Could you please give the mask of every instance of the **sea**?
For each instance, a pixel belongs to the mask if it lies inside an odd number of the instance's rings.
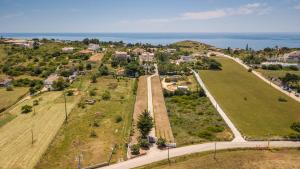
[[[190,40],[197,41],[205,43],[221,48],[244,48],[248,45],[251,49],[258,50],[263,49],[267,47],[281,47],[300,48],[300,32],[296,33],[0,33],[0,36],[6,38],[20,38],[24,39],[41,38],[53,39],[62,40],[82,40],[85,38],[97,38],[102,41],[122,41],[126,43],[147,43],[156,45],[160,44],[165,45],[180,41],[186,40]]]

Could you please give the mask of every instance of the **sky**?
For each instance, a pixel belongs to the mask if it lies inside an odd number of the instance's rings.
[[[300,0],[0,0],[0,32],[23,32],[21,33],[30,32],[34,33],[47,32],[300,32]]]

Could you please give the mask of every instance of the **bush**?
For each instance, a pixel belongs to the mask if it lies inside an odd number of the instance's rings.
[[[90,90],[89,93],[90,96],[96,96],[96,94],[97,94],[95,90]]]
[[[13,87],[11,86],[7,86],[6,89],[6,91],[13,91]]]
[[[73,96],[74,95],[74,91],[73,90],[69,90],[66,92],[67,96]]]
[[[160,137],[157,141],[156,143],[158,147],[158,148],[162,148],[166,147],[166,140]]]
[[[213,137],[212,133],[211,133],[208,131],[203,131],[198,133],[198,137],[203,138],[209,140],[211,140]]]
[[[20,113],[25,114],[26,114],[32,111],[32,106],[28,105],[23,105],[25,106],[22,106],[21,110],[22,112]]]
[[[39,105],[39,101],[38,100],[34,100],[33,102],[33,106],[35,106]]]
[[[91,82],[94,83],[98,82],[97,81],[97,76],[95,75],[94,74],[91,78]]]
[[[131,154],[136,155],[140,154],[140,146],[137,144],[135,144],[131,146]]]
[[[139,142],[140,147],[144,148],[145,149],[149,149],[150,144],[147,139],[141,139]]]
[[[118,123],[122,121],[122,117],[119,115],[118,114],[115,118],[115,122]]]
[[[102,95],[102,99],[105,100],[110,100],[111,96],[109,91],[106,90]]]
[[[288,101],[284,98],[283,97],[279,97],[278,100],[280,102],[286,102]]]
[[[93,130],[91,130],[90,137],[94,137],[93,138],[97,137],[97,133]]]
[[[294,122],[291,126],[290,128],[298,132],[300,132],[300,122]]]
[[[250,68],[249,67],[248,72],[252,72],[252,68]]]

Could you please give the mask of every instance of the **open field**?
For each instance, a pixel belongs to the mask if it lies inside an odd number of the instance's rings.
[[[151,78],[152,93],[153,105],[153,110],[155,123],[156,137],[160,137],[164,138],[169,142],[174,142],[174,138],[173,135],[168,116],[167,110],[165,104],[163,93],[159,76],[155,76]]]
[[[132,92],[135,79],[126,78],[118,80],[110,76],[106,77],[101,77],[97,79],[97,83],[92,83],[89,87],[88,91],[94,90],[97,94],[95,96],[91,96],[87,93],[82,99],[83,103],[85,99],[94,98],[97,102],[92,105],[85,105],[85,108],[76,107],[70,115],[68,124],[61,128],[48,150],[39,163],[36,168],[77,168],[79,154],[81,158],[81,166],[86,166],[103,162],[107,162],[112,151],[112,147],[116,146],[112,156],[112,162],[116,162],[125,158],[127,151],[125,146],[128,141],[131,127],[133,109],[134,105],[134,96]],[[109,91],[111,98],[107,100],[102,99],[102,96],[105,91]],[[94,132],[94,136],[90,135]]]
[[[13,91],[6,91],[6,88],[0,88],[0,110],[4,109],[10,106],[18,101],[18,99],[19,99],[27,93],[29,88],[27,87],[15,87],[14,86]]]
[[[218,113],[214,108],[211,103],[207,97],[199,97],[199,94],[197,92],[198,85],[193,76],[189,76],[188,81],[192,83],[188,85],[193,93],[192,95],[175,96],[165,97],[165,100],[173,133],[177,144],[177,146],[181,146],[216,140],[231,140],[233,136],[232,135],[229,128]]]
[[[206,169],[210,168],[217,169],[296,169],[300,168],[300,151],[295,149],[280,149],[278,150],[243,150],[221,151],[216,153],[216,159],[214,159],[214,153],[212,152],[192,154],[171,159],[171,165],[169,165],[167,160],[162,161],[138,168],[143,169],[192,169]]]
[[[221,71],[204,70],[200,72],[201,77],[211,92],[225,112],[241,132],[249,138],[265,138],[270,136],[277,137],[286,136],[294,132],[290,128],[291,124],[300,118],[300,104],[267,84],[254,75],[232,60],[225,58],[218,58],[214,58],[219,61],[223,66]],[[284,98],[287,102],[280,102],[278,98]]]
[[[102,60],[103,56],[103,54],[101,53],[97,53],[93,55],[92,55],[89,59],[88,61],[93,62],[100,62]]]
[[[257,69],[258,73],[259,72],[264,76],[268,78],[271,77],[280,78],[278,77],[283,77],[288,73],[292,74],[296,74],[296,75],[300,76],[300,71],[295,71],[279,70],[271,70]]]
[[[133,131],[131,139],[131,143],[135,144],[138,142],[139,132],[136,127],[136,125],[139,115],[145,110],[147,110],[148,104],[147,106],[148,101],[147,94],[147,76],[141,76],[139,79],[137,92],[135,101],[133,117]]]
[[[47,92],[18,104],[10,109],[9,113],[18,117],[7,124],[0,128],[0,166],[3,168],[33,168],[39,160],[42,155],[46,150],[48,146],[65,120],[65,115],[64,108],[65,106],[63,97],[62,92]],[[32,105],[33,100],[39,100],[39,104],[33,108],[36,110],[27,114],[20,114],[22,105]],[[73,96],[71,97],[67,97],[67,109],[69,113],[79,100],[80,96]],[[32,132],[33,134],[34,143],[32,145]]]

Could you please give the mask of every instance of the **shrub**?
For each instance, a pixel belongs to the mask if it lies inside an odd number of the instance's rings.
[[[97,76],[95,75],[94,74],[91,78],[91,82],[94,83],[98,82],[97,81]]]
[[[295,122],[289,127],[292,129],[298,132],[300,132],[300,122]]]
[[[115,118],[115,122],[118,123],[122,121],[122,117],[119,115],[118,114]]]
[[[250,68],[249,67],[248,72],[252,72],[252,68]]]
[[[97,94],[95,90],[90,90],[89,93],[90,96],[96,96],[96,94]]]
[[[7,86],[6,89],[6,91],[13,91],[13,87],[11,86]]]
[[[166,140],[160,137],[157,141],[156,143],[158,146],[158,148],[162,148],[166,147]]]
[[[278,100],[280,102],[286,102],[288,101],[284,98],[283,97],[279,97]]]
[[[102,99],[105,100],[110,100],[111,96],[109,91],[106,90],[102,95]]]
[[[140,147],[145,148],[143,149],[148,149],[150,145],[150,144],[147,139],[141,139],[139,142]]]
[[[131,154],[136,155],[140,154],[140,146],[137,144],[135,144],[131,146]]]
[[[90,137],[94,137],[93,138],[97,137],[97,133],[93,130],[91,130]]]
[[[74,95],[74,91],[73,90],[69,90],[66,92],[67,96],[73,96]]]
[[[219,132],[223,132],[224,131],[224,127],[220,126],[211,126],[207,127],[208,130],[212,132],[218,133]]]
[[[141,114],[140,114],[138,118],[137,127],[140,132],[142,138],[146,138],[148,134],[149,134],[153,127],[153,121],[152,117],[151,117],[149,112],[146,110]]]
[[[213,137],[212,133],[211,133],[208,131],[202,131],[198,133],[198,137],[203,138],[209,140],[211,140]]]
[[[23,105],[25,106],[22,106],[21,110],[22,112],[20,113],[25,114],[26,114],[32,111],[32,106],[28,105]]]
[[[33,102],[33,106],[35,106],[39,105],[39,101],[38,100],[34,100]]]

